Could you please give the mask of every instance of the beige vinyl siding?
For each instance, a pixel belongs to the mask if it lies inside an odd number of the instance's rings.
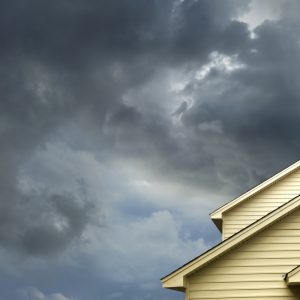
[[[291,287],[287,286],[284,280],[284,275],[300,264],[300,208],[297,211],[259,233],[241,245],[230,251],[196,272],[187,277],[187,300],[260,300],[269,300],[274,299],[293,300],[300,299],[300,287],[295,286]]]
[[[223,240],[229,237],[267,214],[285,203],[294,197],[300,194],[300,169],[299,169],[284,178],[240,204],[224,213],[223,218],[222,236]]]

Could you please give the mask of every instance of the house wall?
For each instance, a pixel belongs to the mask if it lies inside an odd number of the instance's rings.
[[[188,277],[187,278],[186,300],[206,300],[210,299],[217,300],[269,300],[273,299],[292,300],[300,299],[300,287],[288,287],[283,278],[284,274],[290,271],[300,264],[300,208],[297,211],[281,220],[277,223],[262,231],[244,243]]]
[[[280,206],[296,196],[300,194],[300,169],[299,169],[252,197],[226,212],[224,213],[223,218],[222,238],[225,239],[244,228]]]

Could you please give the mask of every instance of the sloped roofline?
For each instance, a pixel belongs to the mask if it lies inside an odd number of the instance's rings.
[[[298,161],[288,167],[277,173],[273,176],[260,184],[251,189],[245,193],[234,199],[222,206],[210,213],[210,216],[219,229],[220,225],[220,221],[218,220],[222,219],[222,214],[231,209],[247,199],[253,196],[264,189],[270,186],[281,179],[282,179],[291,173],[297,170],[300,166],[300,160],[298,160]]]
[[[179,290],[184,290],[185,286],[185,278],[192,273],[205,266],[218,257],[224,254],[242,243],[260,231],[264,229],[274,223],[280,220],[297,209],[300,205],[300,195],[298,195],[271,212],[261,218],[230,237],[204,253],[185,264],[161,279],[164,288],[167,288]]]
[[[284,278],[288,286],[289,285],[299,285],[300,283],[300,265],[298,265],[298,266],[292,269],[292,270],[285,274],[285,278]]]

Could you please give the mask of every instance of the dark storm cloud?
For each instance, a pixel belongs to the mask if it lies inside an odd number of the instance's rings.
[[[179,116],[187,111],[188,107],[188,103],[185,101],[183,101],[179,107],[178,107],[174,113],[172,113],[172,116]]]
[[[299,27],[286,19],[278,21],[267,21],[255,29],[256,38],[249,43],[250,47],[241,51],[239,58],[244,67],[226,76],[221,72],[211,72],[207,79],[211,86],[218,86],[222,92],[210,99],[210,95],[202,94],[203,88],[203,83],[197,84],[195,93],[199,96],[194,107],[184,116],[183,121],[187,126],[191,126],[196,130],[198,123],[219,120],[223,126],[224,133],[238,148],[234,154],[241,154],[251,161],[254,182],[260,181],[273,173],[299,159],[300,144],[298,134],[300,106],[299,89],[299,65],[300,61],[299,50]],[[242,170],[233,170],[226,175],[232,178],[235,173],[239,178]],[[236,180],[244,185],[248,176]],[[255,170],[260,170],[258,175]]]
[[[161,1],[132,1],[128,0],[122,1],[113,0],[93,1],[85,2],[80,0],[72,1],[54,1],[50,2],[31,0],[25,4],[17,1],[11,1],[3,4],[2,11],[0,36],[3,46],[1,50],[3,54],[10,56],[12,51],[16,58],[31,58],[54,64],[60,68],[66,64],[70,68],[80,65],[84,67],[88,62],[112,60],[130,60],[139,54],[159,55],[165,58],[174,55],[184,56],[187,60],[193,52],[193,57],[200,57],[208,54],[212,49],[230,52],[234,51],[247,40],[247,29],[245,24],[230,20],[247,6],[248,1],[195,1],[177,1],[173,0]]]
[[[65,248],[75,239],[80,237],[86,225],[90,223],[93,218],[93,212],[94,208],[92,203],[86,202],[82,204],[74,201],[74,195],[54,195],[49,197],[48,203],[51,204],[43,208],[49,210],[44,214],[41,207],[39,212],[32,213],[31,208],[26,214],[36,221],[27,224],[19,217],[18,221],[14,220],[10,227],[10,231],[14,229],[16,223],[19,222],[19,228],[23,228],[24,232],[21,234],[20,241],[17,241],[26,253],[33,255],[39,255],[52,254]],[[23,213],[27,212],[23,208]]]
[[[209,186],[223,182],[217,174],[220,170],[224,176],[248,182],[261,176],[253,169],[246,173],[243,169],[245,164],[238,166],[229,144],[239,145],[242,149],[237,156],[244,157],[279,144],[271,142],[279,132],[286,143],[291,143],[295,133],[285,131],[289,126],[282,128],[278,119],[280,112],[286,111],[295,126],[297,94],[295,77],[291,76],[284,87],[281,83],[280,71],[286,74],[289,66],[282,62],[289,61],[296,75],[298,71],[289,56],[298,50],[294,41],[284,40],[294,32],[288,24],[266,23],[257,29],[258,39],[250,40],[247,24],[233,19],[247,8],[248,1],[99,1],[32,1],[25,3],[10,1],[2,4],[0,16],[1,66],[1,109],[0,113],[1,157],[0,165],[3,172],[0,176],[0,195],[3,214],[2,225],[2,246],[8,245],[6,233],[14,240],[16,236],[23,236],[34,249],[24,248],[25,252],[46,253],[46,249],[41,249],[42,244],[52,250],[51,244],[66,245],[82,233],[86,225],[90,223],[89,214],[83,209],[77,212],[76,199],[61,203],[73,203],[75,211],[78,215],[78,224],[49,196],[42,197],[40,207],[35,200],[31,205],[37,211],[43,211],[44,207],[50,207],[43,219],[39,218],[39,229],[31,219],[24,223],[17,221],[11,233],[7,229],[22,209],[24,196],[17,183],[20,169],[28,159],[48,142],[56,138],[57,130],[73,122],[85,133],[84,138],[78,137],[77,147],[88,147],[91,152],[106,151],[106,159],[133,157],[146,161],[156,172],[197,185],[201,181]],[[200,82],[191,82],[185,92],[195,94],[193,106],[186,105],[180,109],[182,127],[173,129],[172,113],[176,111],[172,105],[168,113],[157,107],[145,108],[135,103],[131,105],[124,103],[124,94],[146,84],[160,73],[163,68],[194,70],[209,61],[213,51],[226,55],[235,55],[246,67],[229,75],[215,70],[204,81],[208,83],[221,78],[224,89],[213,101],[205,101],[213,97],[202,92]],[[64,217],[68,225],[66,231],[58,232],[53,226],[56,215]],[[291,51],[287,57],[278,55],[279,48],[270,46],[277,41],[278,45],[291,43]],[[218,166],[224,156],[234,163],[223,166]],[[49,243],[41,243],[41,236],[48,236]],[[282,109],[282,98],[291,105]],[[277,72],[273,72],[275,61],[278,66]],[[29,213],[26,204],[23,212]]]
[[[160,235],[161,228],[170,228],[167,241],[174,253],[180,256],[190,248],[197,247],[198,221],[190,221],[196,229],[195,239],[183,238],[175,229],[177,219],[186,217],[181,207],[192,210],[194,194],[199,198],[199,212],[208,208],[213,195],[235,195],[297,159],[300,148],[298,134],[300,107],[299,94],[299,21],[297,5],[285,10],[281,20],[265,22],[255,29],[255,38],[251,38],[247,25],[238,18],[247,10],[250,1],[187,0],[183,1],[165,0],[39,1],[24,1],[1,1],[0,20],[0,140],[0,248],[4,261],[12,253],[33,257],[46,258],[66,251],[77,242],[79,253],[82,249],[82,239],[92,226],[98,226],[97,230],[89,232],[93,239],[102,238],[103,248],[95,246],[104,264],[117,260],[116,273],[129,277],[127,270],[138,270],[146,254],[154,261],[166,260],[158,251],[146,252],[167,238]],[[88,268],[95,268],[93,272],[108,275],[111,265],[103,272],[88,248],[90,263],[82,274],[89,273],[90,280],[74,275],[79,270],[65,271],[66,279],[73,272],[73,281],[68,281],[69,291],[75,290],[86,299],[100,295],[108,299],[112,281],[104,280],[106,287],[97,284],[99,275],[90,274]],[[77,160],[79,156],[63,157],[56,164],[50,155],[60,155],[64,150],[55,152],[50,146],[61,141],[69,151],[68,156],[77,151],[92,161],[86,167],[98,183],[102,177],[107,179],[103,185],[103,194],[98,191],[97,198],[90,197],[90,190],[77,183],[82,192],[77,191],[76,181],[85,171]],[[131,215],[131,223],[113,216],[106,232],[98,224],[102,222],[101,203],[105,203],[108,210],[119,210],[116,214]],[[119,285],[115,295],[124,295],[129,299],[136,292],[137,298],[145,297],[145,290],[134,288],[129,284]],[[42,164],[56,170],[47,177],[32,160],[43,151],[48,153]],[[75,182],[76,188],[67,189],[56,187],[63,180]],[[148,284],[154,264],[144,272]],[[141,241],[139,249],[130,249],[137,239]],[[151,173],[154,182],[147,182],[147,172]],[[151,202],[150,198],[161,193],[162,197]],[[84,290],[78,283],[78,278],[86,284]],[[150,292],[149,298],[156,299],[160,297]],[[146,212],[142,212],[145,202],[149,202]],[[66,280],[59,285],[63,292]],[[197,192],[186,197],[190,189]],[[94,176],[96,172],[103,172],[100,177]],[[169,212],[160,211],[164,206]],[[182,193],[181,186],[188,187]],[[33,174],[30,182],[25,180]],[[79,168],[71,168],[78,163]]]
[[[183,56],[184,61],[194,58],[204,58],[214,50],[229,54],[236,53],[248,45],[248,29],[246,24],[236,21],[231,21],[238,13],[243,8],[247,6],[248,1],[184,1],[178,7],[177,23],[174,24],[173,38],[174,48],[173,50],[175,55]],[[175,14],[176,17],[176,9]]]
[[[29,57],[42,60],[43,62],[54,63],[59,69],[67,64],[69,68],[80,66],[85,67],[87,63],[96,59],[102,61],[109,59],[126,59],[142,51],[149,51],[159,43],[159,35],[166,29],[165,22],[169,17],[171,9],[172,1],[165,1],[161,3],[154,1],[92,1],[62,1],[42,2],[33,0],[26,3],[12,1],[3,5],[0,36],[3,44],[2,53],[10,54],[12,50],[17,55],[26,55],[26,60]]]
[[[54,254],[66,248],[73,241],[80,238],[83,231],[88,224],[97,224],[95,217],[95,208],[93,203],[86,198],[84,202],[77,194],[48,195],[44,193],[40,193],[25,195],[17,195],[11,193],[7,195],[9,201],[2,201],[1,206],[1,220],[0,233],[1,247],[13,251],[17,250],[21,254],[42,256],[43,255]]]
[[[109,122],[111,136],[105,138],[106,144],[101,141],[103,149],[113,146],[111,140],[118,141],[115,155],[126,155],[135,153],[142,158],[149,157],[149,162],[157,166],[166,165],[172,173],[173,166],[187,168],[195,165],[192,159],[187,159],[188,154],[180,155],[181,146],[166,162],[162,163],[176,147],[177,141],[169,137],[170,124],[154,114],[150,116],[136,109],[122,104],[122,97],[125,91],[139,85],[155,75],[161,65],[169,65],[197,59],[205,61],[212,49],[232,53],[246,40],[248,34],[245,24],[231,20],[237,13],[236,9],[246,6],[246,2],[239,4],[235,1],[185,1],[74,1],[32,1],[24,3],[17,1],[3,2],[0,16],[1,106],[0,117],[1,151],[1,170],[0,183],[1,229],[0,242],[3,247],[14,248],[29,254],[47,254],[63,249],[75,238],[80,236],[86,225],[91,221],[85,209],[77,210],[76,198],[60,196],[59,201],[53,201],[53,197],[41,194],[37,197],[35,193],[25,195],[18,185],[19,171],[26,161],[48,141],[55,138],[56,131],[70,122],[78,122],[83,129],[101,138],[103,123],[108,115],[112,116]],[[62,231],[55,227],[55,217],[66,219],[67,226]],[[75,223],[62,204],[67,203],[78,215]],[[92,151],[97,152],[97,144]]]

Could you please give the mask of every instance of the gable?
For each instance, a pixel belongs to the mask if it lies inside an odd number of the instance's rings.
[[[245,227],[275,209],[300,193],[300,160],[298,162],[278,173],[271,178],[235,199],[221,207],[212,213],[210,214],[211,218],[223,234],[223,239],[227,238],[231,235]]]
[[[300,197],[296,197],[254,223],[250,225],[234,235],[208,251],[181,267],[165,277],[161,279],[164,287],[174,289],[184,289],[186,286],[186,277],[209,264],[216,259],[240,245],[246,241],[254,235],[263,230],[274,223],[277,222],[289,214],[290,214],[300,207]]]
[[[264,189],[250,198],[244,201],[235,207],[223,213],[222,236],[225,239],[244,228],[285,203],[296,196],[300,194],[300,168],[297,168],[296,170],[267,188]]]
[[[190,273],[186,278],[186,287],[187,299],[251,299],[259,299],[264,300],[276,298],[277,299],[287,299],[294,300],[299,299],[300,293],[300,287],[289,287],[284,279],[286,273],[290,274],[290,280],[298,281],[300,273],[299,268],[300,258],[300,208],[271,225],[250,238],[247,242],[240,245],[231,250],[197,271]]]

